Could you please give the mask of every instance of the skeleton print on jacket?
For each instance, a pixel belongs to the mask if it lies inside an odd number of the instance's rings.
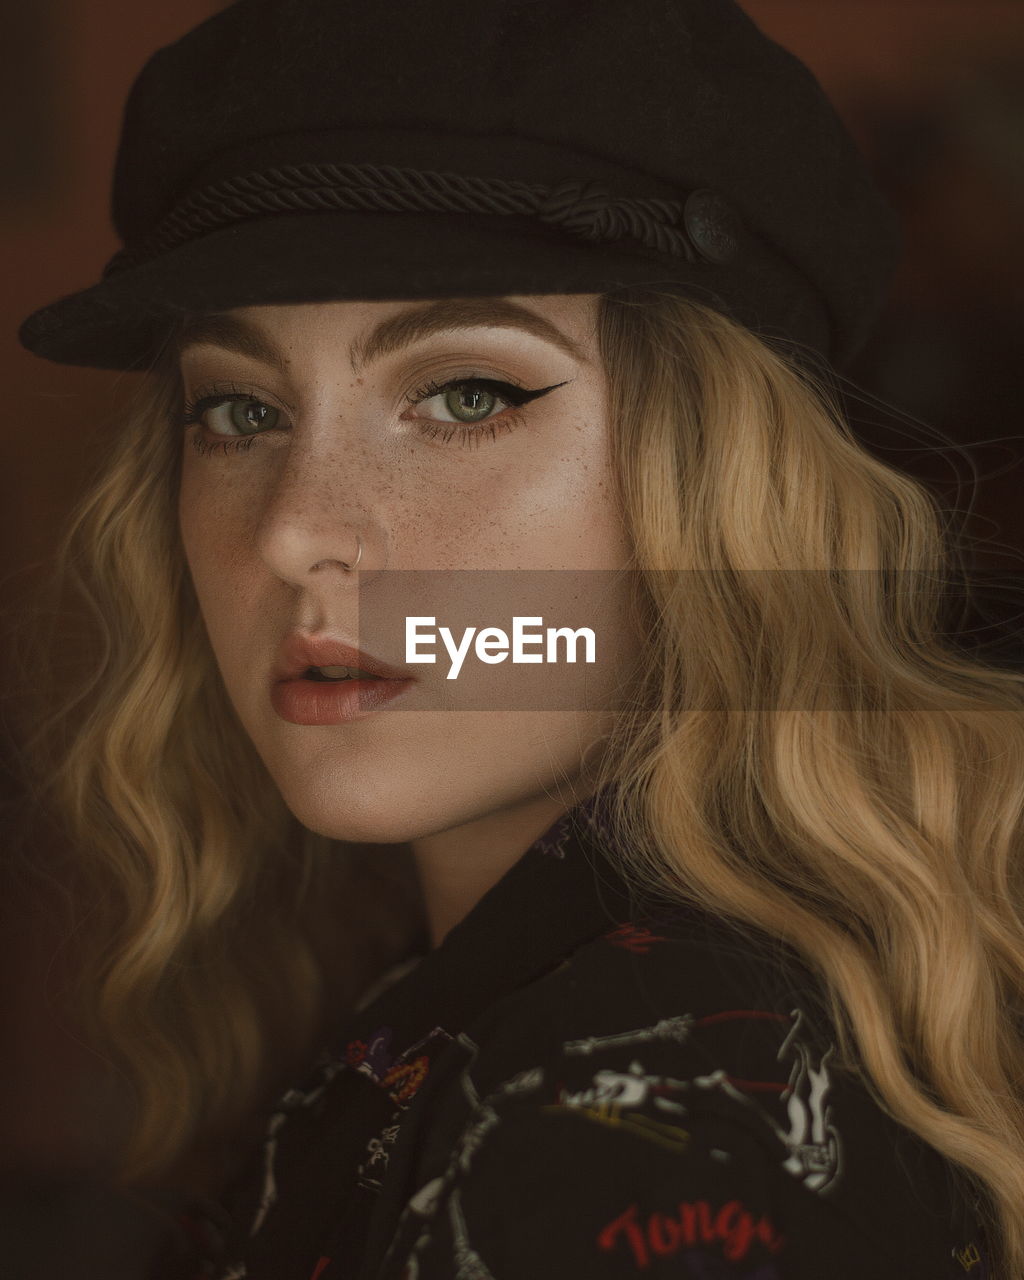
[[[986,1280],[988,1270],[982,1233],[967,1193],[944,1160],[884,1114],[852,1071],[842,1069],[817,982],[788,949],[754,940],[693,909],[638,910],[606,854],[613,839],[599,798],[576,807],[554,824],[434,951],[400,966],[322,1054],[305,1082],[285,1093],[268,1123],[262,1148],[223,1206],[204,1208],[228,1226],[223,1248],[200,1247],[178,1273],[185,1280],[617,1280],[627,1277],[685,1280]],[[182,1221],[199,1239],[199,1204]]]

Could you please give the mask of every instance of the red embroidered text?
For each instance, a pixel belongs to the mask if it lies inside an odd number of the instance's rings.
[[[757,1219],[735,1199],[715,1210],[706,1199],[693,1202],[680,1202],[675,1215],[652,1211],[644,1224],[638,1218],[638,1205],[632,1204],[618,1217],[604,1227],[598,1235],[598,1244],[604,1251],[612,1251],[621,1240],[632,1251],[637,1267],[642,1268],[649,1266],[652,1255],[660,1257],[672,1255],[683,1247],[701,1244],[721,1243],[724,1257],[730,1261],[743,1260],[754,1242],[759,1241],[773,1254],[778,1252],[784,1241],[765,1214]]]

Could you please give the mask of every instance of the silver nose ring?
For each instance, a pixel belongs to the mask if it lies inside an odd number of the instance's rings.
[[[362,553],[362,544],[359,534],[356,535],[357,541],[358,552],[354,561],[350,564],[344,561],[339,560],[335,561],[321,560],[311,566],[311,571],[316,571],[320,569],[322,565],[330,563],[339,563],[346,571],[350,571],[359,565]]]
[[[356,534],[358,553],[351,565],[341,560],[340,562],[346,571],[350,571],[359,565],[362,553],[362,546],[361,539],[358,533]]]

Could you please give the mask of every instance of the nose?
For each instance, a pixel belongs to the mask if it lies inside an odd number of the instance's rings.
[[[366,485],[358,482],[362,469],[352,464],[355,460],[336,449],[315,449],[308,443],[294,438],[279,471],[270,485],[256,532],[257,552],[275,575],[298,589],[320,588],[328,582],[340,586],[371,566],[367,544],[368,524],[365,506]]]

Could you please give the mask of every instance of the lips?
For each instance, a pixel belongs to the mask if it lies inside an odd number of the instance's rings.
[[[352,667],[383,679],[402,680],[415,679],[409,671],[387,663],[353,646],[332,637],[295,631],[289,634],[282,645],[272,678],[276,682],[301,680],[310,667],[340,666]]]

